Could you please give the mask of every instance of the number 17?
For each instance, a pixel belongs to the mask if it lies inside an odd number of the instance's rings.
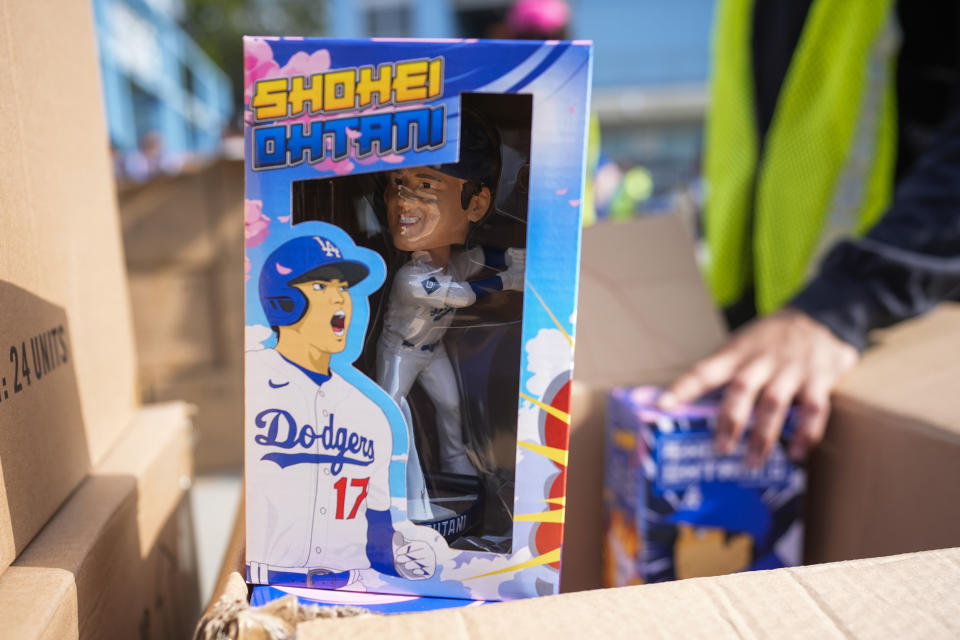
[[[348,478],[342,478],[333,485],[337,491],[337,506],[336,519],[350,519],[354,519],[361,504],[368,494],[368,490],[369,478],[357,478],[350,480],[350,486],[355,487],[359,487],[361,490],[348,516],[344,518],[344,513],[346,500],[347,486]]]

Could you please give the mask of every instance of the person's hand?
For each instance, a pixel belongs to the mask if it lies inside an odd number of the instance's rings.
[[[824,326],[798,310],[785,309],[770,316],[755,320],[738,331],[723,348],[697,364],[673,383],[659,398],[658,407],[665,410],[690,401],[713,389],[727,384],[716,423],[715,446],[720,453],[731,453],[741,438],[753,412],[753,422],[747,453],[747,463],[753,467],[762,464],[778,439],[789,407],[795,400],[799,411],[797,427],[789,446],[789,456],[796,460],[802,459],[823,437],[829,412],[830,394],[842,375],[855,365],[859,357],[857,349],[835,336]]]

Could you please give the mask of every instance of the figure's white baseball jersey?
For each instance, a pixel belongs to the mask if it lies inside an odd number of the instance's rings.
[[[460,400],[455,374],[441,339],[453,320],[455,309],[473,305],[477,297],[466,280],[484,268],[484,256],[481,246],[467,251],[455,251],[446,269],[441,269],[431,263],[429,252],[414,251],[410,261],[399,269],[394,279],[378,350],[378,382],[400,405],[418,378],[435,406],[440,459],[443,470],[470,475],[477,474],[467,456],[461,432]],[[411,508],[415,510],[417,497],[425,496],[425,487],[414,447],[411,443],[407,483]],[[408,424],[408,435],[414,443],[412,425]]]
[[[246,482],[259,488],[247,494],[247,560],[277,568],[327,569],[334,572],[371,567],[366,554],[367,532],[366,508],[385,511],[390,509],[389,468],[393,445],[390,425],[381,408],[336,373],[320,386],[272,348],[246,353],[246,408],[245,431]]]
[[[466,281],[484,268],[483,250],[480,246],[466,251],[454,251],[445,271],[430,263],[430,253],[423,251],[413,252],[410,261],[398,270],[392,286],[381,339],[382,344],[392,347],[403,346],[419,350],[437,344],[452,322],[455,309],[472,305],[476,300],[476,294]]]

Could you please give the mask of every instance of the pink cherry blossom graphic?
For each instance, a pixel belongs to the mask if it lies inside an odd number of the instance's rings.
[[[246,43],[244,56],[245,101],[248,105],[253,94],[253,87],[255,82],[266,78],[277,77],[278,66],[273,59],[273,53],[267,41],[261,38],[251,38]]]
[[[563,188],[556,190],[556,194],[559,195],[564,195],[567,193],[568,189],[566,188]]]
[[[299,76],[310,76],[330,70],[331,63],[329,51],[322,49],[311,53],[297,52],[281,68],[273,58],[273,52],[265,38],[249,38],[246,42],[244,61],[245,68],[244,81],[245,104],[249,104],[254,94],[255,83],[261,80]],[[297,118],[283,119],[284,122],[296,122],[308,120],[308,116],[304,114]],[[251,115],[247,114],[248,122],[252,122]]]
[[[249,273],[252,267],[251,268],[251,263],[248,256],[247,258],[246,254],[244,257],[245,265],[245,280],[249,280],[251,278],[250,277]]]
[[[258,200],[245,200],[245,246],[249,248],[258,246],[264,241],[269,234],[269,230],[270,218],[264,215],[262,211],[262,201]]]
[[[362,165],[368,165],[377,162],[384,162],[392,164],[397,164],[403,162],[403,156],[395,153],[391,153],[387,155],[378,157],[372,155],[365,158],[357,158],[356,161]]]
[[[277,272],[281,275],[288,275],[292,272],[292,268],[288,268],[282,265],[278,262],[275,266]]]

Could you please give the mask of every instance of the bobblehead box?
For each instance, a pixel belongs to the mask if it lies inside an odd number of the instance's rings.
[[[717,392],[670,411],[661,411],[654,405],[660,390],[656,387],[613,388],[607,404],[604,500],[605,504],[604,585],[620,586],[732,573],[745,570],[773,569],[801,564],[803,534],[802,505],[807,476],[803,467],[788,458],[783,442],[794,430],[795,412],[788,412],[781,438],[773,447],[768,458],[758,466],[747,465],[745,441],[741,440],[731,453],[718,454],[713,446],[713,435],[721,396]]]
[[[562,536],[591,58],[590,43],[286,39],[249,37],[244,40],[246,148],[245,420],[246,578],[261,585],[481,600],[513,599],[558,592]]]

